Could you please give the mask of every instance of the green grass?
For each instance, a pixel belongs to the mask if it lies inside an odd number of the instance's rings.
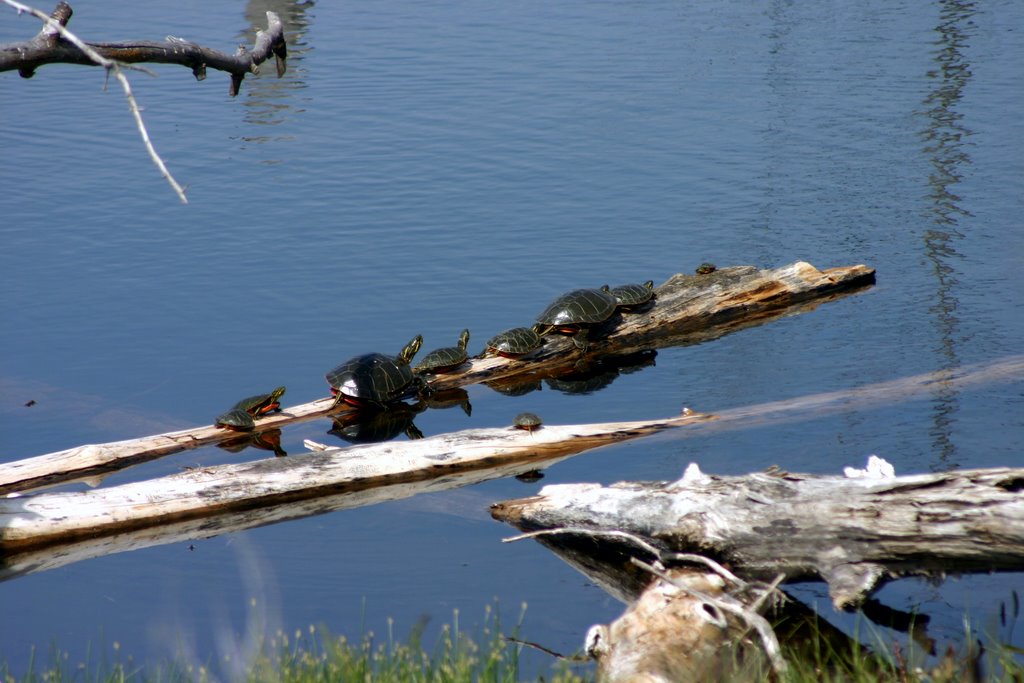
[[[73,663],[55,646],[39,661],[33,661],[26,672],[15,676],[5,663],[0,663],[0,683],[175,683],[189,681],[229,681],[303,683],[352,682],[411,683],[513,683],[524,680],[520,667],[521,645],[507,641],[505,636],[516,637],[520,623],[507,633],[503,631],[496,609],[486,608],[484,625],[472,635],[460,630],[457,610],[430,645],[424,642],[425,622],[415,627],[404,641],[395,640],[391,620],[383,637],[368,633],[356,642],[314,626],[287,634],[280,632],[263,643],[254,657],[244,663],[240,676],[231,675],[228,661],[205,665],[169,661],[141,667],[121,655],[119,645],[113,644],[113,661],[105,654],[98,663]],[[860,635],[861,646],[849,649],[849,640],[831,638],[826,627],[812,629],[797,636],[789,632],[782,647],[789,671],[773,680],[764,659],[744,656],[716,675],[715,680],[738,681],[776,680],[780,683],[842,683],[913,682],[942,683],[969,680],[980,657],[973,645],[959,652],[949,652],[926,668],[876,631]],[[1023,651],[1009,645],[989,645],[982,662],[986,681],[1024,681]],[[572,666],[552,659],[551,669],[535,680],[570,683],[594,680],[594,665]],[[976,643],[968,625],[963,643]],[[787,630],[779,626],[780,636]]]
[[[0,662],[0,683],[183,683],[187,681],[241,680],[252,683],[273,682],[296,683],[359,682],[390,683],[515,683],[522,680],[519,668],[521,646],[504,639],[518,630],[518,625],[509,633],[503,633],[497,610],[487,606],[484,627],[473,636],[460,630],[458,610],[450,623],[443,625],[433,645],[424,644],[423,639],[426,622],[416,626],[404,642],[394,639],[392,620],[388,620],[387,633],[380,639],[371,631],[357,641],[330,634],[325,628],[312,626],[289,633],[279,632],[261,644],[256,655],[244,664],[245,674],[238,678],[230,673],[232,663],[184,664],[172,661],[140,667],[133,664],[131,657],[121,661],[118,643],[113,644],[115,658],[95,663],[70,664],[68,654],[53,646],[41,665],[35,651],[26,673],[15,676],[6,663]],[[568,665],[559,665],[553,660],[549,675],[536,679],[557,683],[577,683],[585,680],[572,672]]]

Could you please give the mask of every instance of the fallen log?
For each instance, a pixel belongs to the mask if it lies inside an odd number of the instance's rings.
[[[0,500],[0,553],[9,564],[11,554],[172,523],[209,518],[344,493],[353,494],[387,486],[417,482],[451,483],[452,487],[481,480],[456,475],[473,472],[503,476],[528,471],[546,463],[598,447],[715,418],[687,411],[680,416],[659,420],[563,426],[547,426],[529,433],[512,427],[470,430],[411,441],[336,448],[297,456],[194,469],[171,476],[88,491],[12,495]],[[266,524],[266,517],[254,514],[253,519]]]
[[[874,283],[874,270],[862,265],[819,270],[802,261],[776,269],[762,271],[752,266],[724,268],[710,274],[696,276],[677,274],[655,289],[654,304],[642,312],[615,315],[593,333],[586,351],[578,350],[568,338],[547,337],[544,347],[527,357],[514,360],[502,357],[474,358],[458,370],[432,379],[430,384],[439,391],[480,382],[496,385],[512,380],[521,381],[572,374],[582,365],[662,347],[701,342],[777,318],[813,309],[820,304],[859,290]],[[113,471],[187,449],[213,444],[235,436],[210,425],[134,439],[103,444],[91,444],[0,465],[0,493],[28,490]],[[345,406],[334,407],[332,398],[321,398],[259,419],[258,430],[271,429],[348,410]]]
[[[252,51],[241,45],[232,56],[187,40],[170,36],[162,41],[135,41],[115,43],[85,43],[103,58],[123,64],[154,63],[176,64],[189,67],[197,81],[205,80],[207,67],[226,72],[231,75],[229,95],[236,96],[246,75],[259,73],[259,66],[271,56],[275,58],[277,77],[285,74],[287,52],[283,25],[276,13],[267,11],[267,29],[259,31]],[[31,78],[40,66],[57,63],[97,66],[96,60],[70,41],[64,39],[49,23],[32,39],[24,42],[0,45],[0,72],[17,69],[22,78]],[[73,14],[72,6],[61,0],[50,15],[51,21],[62,27],[67,25]]]
[[[742,476],[707,476],[693,464],[679,481],[652,483],[625,482],[608,487],[592,484],[546,486],[536,497],[499,502],[491,508],[492,517],[526,531],[567,528],[623,532],[640,537],[662,552],[697,553],[714,559],[745,579],[768,581],[781,574],[787,582],[825,580],[836,609],[855,608],[885,581],[908,575],[940,577],[945,574],[1019,570],[1024,566],[1024,468],[993,468],[893,477],[842,477],[795,474],[774,470]]]

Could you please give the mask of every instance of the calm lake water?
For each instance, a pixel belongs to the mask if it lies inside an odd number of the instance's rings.
[[[430,348],[452,344],[463,326],[472,329],[471,352],[502,328],[530,322],[556,294],[576,287],[666,278],[705,262],[773,267],[804,259],[821,268],[865,263],[877,269],[879,284],[867,292],[705,344],[659,350],[655,364],[584,395],[546,387],[517,398],[470,386],[473,411],[429,410],[416,420],[424,434],[503,424],[527,409],[556,424],[675,415],[683,404],[710,412],[859,386],[1022,353],[1024,217],[1024,4],[1017,2],[632,2],[134,3],[78,3],[70,28],[88,40],[158,39],[170,34],[229,52],[274,8],[287,23],[290,71],[278,81],[270,64],[230,99],[227,76],[214,72],[197,84],[186,68],[163,66],[131,78],[154,142],[191,201],[182,206],[150,164],[118,88],[95,69],[47,65],[31,80],[0,74],[0,312],[0,461],[204,424],[242,396],[287,384],[286,406],[326,395],[324,372],[351,355],[373,350],[395,353],[418,332]],[[775,464],[792,471],[834,473],[880,453],[901,473],[1020,464],[1024,434],[1024,384],[1020,378],[961,391],[940,389],[919,399],[684,439],[662,437],[587,453],[552,467],[540,484],[506,480],[212,538],[110,555],[0,583],[0,658],[23,671],[32,645],[58,644],[75,661],[113,655],[113,642],[137,660],[187,657],[227,676],[251,634],[320,625],[355,638],[365,629],[405,633],[424,615],[441,624],[458,608],[461,627],[472,630],[495,598],[508,622],[527,604],[522,636],[564,653],[579,648],[588,625],[617,617],[622,606],[537,544],[500,544],[513,530],[489,519],[488,504],[533,493],[546,483],[677,478],[689,461],[712,473],[744,473]],[[1021,643],[1022,626],[996,618],[1022,574],[892,583],[877,596],[890,606],[930,616],[929,633],[941,643],[960,641],[965,609],[985,634]],[[172,456],[107,477],[103,486],[270,454],[205,448]],[[332,442],[327,419],[285,429],[282,447],[298,454],[305,438]],[[39,29],[34,18],[0,12],[0,43],[26,39]],[[856,617],[832,614],[823,585],[796,593],[848,628]],[[530,655],[529,670],[545,672],[551,660]]]

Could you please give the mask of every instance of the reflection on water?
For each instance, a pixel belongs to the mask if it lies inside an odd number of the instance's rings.
[[[352,411],[332,418],[333,426],[326,432],[352,444],[376,443],[391,440],[402,434],[409,439],[420,439],[424,436],[414,423],[414,417],[428,408],[426,403],[407,404],[398,402],[382,410],[362,410]]]
[[[219,448],[232,453],[238,453],[250,447],[261,450],[273,451],[276,457],[283,457],[289,455],[281,446],[282,430],[276,428],[257,433],[243,434],[216,444]]]
[[[472,406],[470,402],[468,392],[464,389],[460,387],[455,387],[433,392],[430,396],[423,399],[427,406],[432,409],[446,409],[458,407],[468,416],[472,416]]]
[[[305,13],[315,5],[312,1],[298,2],[291,0],[252,0],[246,4],[245,15],[249,27],[238,34],[239,40],[252,42],[257,30],[266,26],[266,11],[277,12],[284,26],[288,55],[288,72],[281,78],[268,77],[248,79],[244,92],[245,122],[252,125],[275,126],[304,111],[297,103],[294,96],[296,91],[305,89],[302,64],[303,54],[309,49],[304,37],[310,25]],[[279,136],[268,133],[263,135],[247,135],[240,138],[243,143],[263,143],[275,141],[290,140],[292,136]],[[280,163],[276,160],[263,159],[262,163],[269,164]],[[265,69],[270,69],[269,61]]]
[[[585,395],[607,388],[621,374],[628,374],[646,367],[654,366],[657,354],[656,350],[647,350],[631,354],[608,357],[582,367],[576,368],[574,372],[545,380],[549,387],[563,393]]]
[[[964,237],[959,228],[959,220],[972,215],[960,206],[961,199],[953,190],[962,178],[963,167],[972,163],[964,142],[972,133],[963,123],[963,115],[956,108],[972,75],[970,66],[961,49],[966,46],[976,10],[973,3],[956,0],[943,0],[940,4],[940,21],[935,30],[938,34],[934,56],[936,67],[926,74],[934,86],[924,101],[927,127],[923,134],[925,142],[924,151],[933,168],[928,178],[931,227],[924,232],[925,255],[931,264],[936,283],[934,303],[929,310],[936,320],[938,349],[943,367],[950,369],[960,365],[957,342],[959,324],[956,291],[959,282],[953,261],[961,259],[954,243]],[[945,469],[959,466],[954,459],[956,447],[951,438],[952,424],[958,408],[958,395],[949,387],[940,383],[936,389],[933,424],[930,431],[937,456],[936,469]]]
[[[350,443],[356,444],[381,442],[393,439],[403,434],[410,439],[423,438],[423,434],[414,423],[414,418],[428,409],[443,409],[459,408],[468,416],[472,416],[472,408],[467,390],[457,387],[434,392],[428,397],[424,397],[414,403],[397,402],[382,410],[357,410],[332,417],[333,425],[328,433]]]

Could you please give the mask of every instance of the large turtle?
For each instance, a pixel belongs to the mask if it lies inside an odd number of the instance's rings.
[[[274,389],[271,393],[251,396],[242,399],[235,404],[234,408],[242,410],[248,413],[253,417],[257,417],[271,412],[280,410],[280,397],[285,393],[286,389],[283,385]]]
[[[602,291],[607,291],[615,297],[617,302],[617,306],[622,310],[633,310],[643,307],[651,301],[654,295],[654,284],[653,280],[649,280],[642,284],[635,284],[631,283],[608,289],[607,286],[602,287]]]
[[[494,336],[486,342],[483,355],[497,355],[509,358],[517,358],[525,355],[539,348],[543,342],[537,330],[537,325],[532,328],[524,327],[510,328]]]
[[[470,336],[469,329],[464,329],[460,334],[457,345],[453,347],[443,347],[430,352],[414,367],[414,371],[422,373],[442,373],[452,371],[466,362],[469,358],[466,350]]]
[[[356,356],[337,366],[326,374],[326,379],[336,397],[334,405],[346,403],[355,407],[381,409],[404,398],[420,392],[426,388],[425,382],[411,370],[410,363],[422,344],[422,336],[418,335],[405,346],[397,357],[376,353],[370,353]]]
[[[573,335],[573,341],[577,347],[585,350],[587,346],[587,336],[589,328],[610,318],[615,312],[618,304],[616,298],[610,292],[599,289],[577,289],[563,294],[554,300],[537,318],[538,333],[542,335],[554,332]]]

